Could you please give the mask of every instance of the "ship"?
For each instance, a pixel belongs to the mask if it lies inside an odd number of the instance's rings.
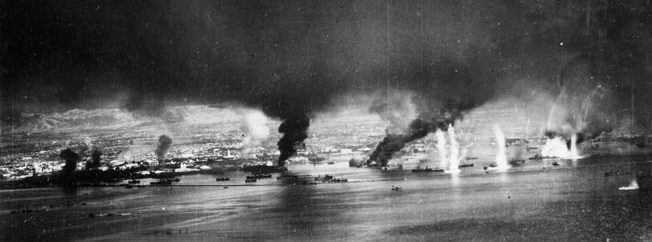
[[[248,179],[250,178],[255,179],[259,179],[272,178],[272,175],[270,174],[255,174],[253,175],[245,177]]]
[[[287,168],[282,166],[276,166],[256,165],[247,165],[243,166],[242,171],[247,172],[251,172],[257,174],[277,173],[280,172],[287,171]]]
[[[250,183],[257,182],[257,179],[252,177],[250,177],[248,176],[245,181],[245,183]]]
[[[475,165],[473,163],[469,163],[467,164],[462,164],[458,166],[459,168],[472,167]]]
[[[344,178],[335,178],[334,176],[326,174],[323,178],[321,177],[317,177],[313,180],[318,181],[320,181],[326,183],[335,183],[348,182],[348,179]]]
[[[436,169],[428,168],[427,165],[425,169],[423,169],[419,167],[416,168],[411,170],[413,173],[432,172],[444,172],[444,169]]]
[[[302,175],[302,176],[291,174],[281,174],[283,175],[277,177],[277,180],[281,180],[284,185],[316,185],[317,183],[315,179],[313,182],[313,177],[309,175]]]
[[[218,177],[217,176],[216,181],[228,181],[231,179],[227,177]]]

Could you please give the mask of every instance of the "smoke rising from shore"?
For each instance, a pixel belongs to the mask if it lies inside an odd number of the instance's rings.
[[[377,93],[369,109],[370,112],[378,114],[382,119],[387,121],[389,125],[387,128],[389,133],[399,133],[404,132],[409,125],[411,121],[415,119],[417,114],[416,106],[413,102],[411,93],[403,91],[403,92],[395,90],[395,91]]]
[[[156,146],[155,152],[158,162],[163,161],[166,159],[166,155],[172,143],[172,139],[166,135],[160,135],[158,139],[157,148]]]
[[[37,1],[11,1],[0,3],[0,99],[3,125],[16,123],[21,112],[32,112],[102,107],[110,103],[140,114],[165,117],[165,105],[236,103],[260,109],[267,115],[283,121],[279,130],[284,136],[279,142],[282,160],[292,155],[295,147],[304,141],[311,118],[315,113],[330,109],[334,96],[366,94],[391,89],[411,91],[417,114],[406,130],[387,136],[374,157],[389,158],[393,150],[434,130],[441,118],[432,116],[443,112],[464,111],[503,95],[514,95],[525,100],[543,92],[555,96],[564,93],[549,129],[562,133],[567,128],[592,135],[619,127],[625,118],[634,126],[649,129],[652,125],[652,95],[647,95],[652,89],[652,27],[652,2],[576,1],[425,1],[265,1],[251,0],[218,2],[191,0],[166,2],[152,1],[121,2],[107,1],[59,1],[55,4]],[[605,90],[588,98],[597,89]]]
[[[448,130],[450,124],[461,117],[461,113],[457,112],[440,111],[442,112],[438,115],[431,116],[430,119],[424,119],[418,118],[411,122],[406,132],[399,134],[387,134],[383,140],[379,142],[375,150],[371,154],[367,163],[375,162],[381,166],[386,166],[388,161],[392,158],[394,153],[402,149],[406,143],[425,137],[428,134],[437,130]]]
[[[260,145],[262,141],[263,141],[269,137],[270,133],[269,127],[267,125],[268,119],[262,112],[255,110],[244,110],[240,112],[241,120],[241,126],[240,128],[243,133],[244,137],[242,142],[245,154],[251,148]]]

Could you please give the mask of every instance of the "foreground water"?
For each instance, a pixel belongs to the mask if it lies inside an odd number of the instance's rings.
[[[412,241],[416,240],[507,241],[537,240],[554,241],[623,241],[652,240],[652,194],[644,180],[639,182],[641,190],[619,191],[637,176],[652,171],[652,165],[645,156],[610,157],[604,156],[573,161],[566,160],[529,161],[521,165],[517,164],[507,172],[486,172],[481,165],[463,169],[459,175],[436,173],[412,173],[408,170],[386,171],[364,168],[349,168],[345,161],[331,165],[296,165],[289,168],[294,174],[320,175],[329,174],[350,179],[348,183],[339,183],[299,186],[283,186],[275,179],[261,180],[253,186],[243,186],[245,173],[226,173],[232,180],[226,183],[216,182],[213,175],[183,175],[179,184],[188,186],[133,188],[82,188],[74,190],[50,189],[10,190],[0,191],[0,241],[23,240],[69,241],[74,240],[103,241],[127,240],[146,241],[266,240],[325,241]],[[392,191],[391,186],[401,186],[401,191]],[[22,214],[21,209],[32,210]],[[229,184],[228,188],[217,184]]]

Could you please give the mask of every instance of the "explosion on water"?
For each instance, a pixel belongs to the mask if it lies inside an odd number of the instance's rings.
[[[460,172],[459,165],[460,161],[459,152],[459,144],[456,139],[455,131],[453,126],[449,124],[448,132],[450,144],[449,168],[447,171],[447,173],[455,174]]]
[[[638,183],[636,179],[633,179],[628,186],[620,187],[619,190],[638,190],[640,188]]]
[[[546,157],[568,159],[579,159],[583,158],[579,153],[577,146],[577,135],[573,134],[570,139],[570,142],[567,142],[563,137],[559,136],[555,136],[547,139],[545,144],[541,151],[541,156]]]
[[[446,141],[445,134],[442,130],[438,128],[435,133],[437,140],[437,147],[439,155],[440,165],[441,168],[445,168],[447,165],[447,161],[446,157],[447,157],[446,145]]]
[[[506,150],[506,145],[505,136],[502,130],[498,124],[494,124],[494,132],[496,136],[496,146],[497,148],[496,159],[495,161],[497,166],[497,170],[501,171],[505,171],[509,169],[510,167],[507,161]]]

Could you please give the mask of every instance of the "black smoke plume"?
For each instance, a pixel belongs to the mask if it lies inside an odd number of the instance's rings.
[[[91,160],[86,162],[86,169],[89,170],[93,170],[97,169],[101,166],[102,152],[98,149],[93,149],[93,150],[91,153]]]
[[[166,135],[161,135],[160,137],[159,135],[158,143],[156,148],[155,153],[159,162],[164,161],[166,157],[166,155],[172,143],[172,139]]]
[[[372,161],[381,166],[386,166],[388,162],[393,156],[393,154],[399,151],[404,147],[406,143],[422,138],[438,129],[447,130],[449,125],[462,118],[462,113],[457,110],[440,110],[436,115],[428,117],[420,117],[411,122],[406,132],[399,134],[388,133],[384,139],[380,142],[378,144],[375,150],[371,154],[367,163],[368,164],[372,162]]]
[[[114,105],[145,115],[160,116],[166,113],[165,106],[188,103],[214,104],[225,102],[235,102],[264,110],[267,115],[284,120],[284,137],[279,146],[285,158],[293,153],[292,145],[302,142],[311,116],[328,108],[333,98],[344,93],[370,93],[392,88],[415,92],[421,121],[432,122],[422,114],[442,109],[449,101],[460,110],[482,104],[491,98],[507,95],[527,98],[542,92],[555,96],[566,89],[569,106],[582,106],[584,98],[577,98],[600,86],[609,93],[595,100],[603,105],[593,105],[595,110],[586,120],[586,130],[593,132],[608,131],[622,124],[623,119],[645,128],[652,128],[652,81],[652,15],[652,1],[567,1],[503,0],[478,2],[449,0],[435,1],[266,1],[262,0],[114,1],[93,0],[83,1],[0,1],[0,112],[3,125],[16,123],[21,112],[43,112]],[[402,136],[412,137],[412,130]]]
[[[77,162],[81,159],[81,156],[69,148],[66,149],[61,151],[59,157],[65,161],[65,164],[62,170],[65,174],[69,174],[76,169]]]
[[[310,121],[308,117],[295,117],[287,119],[281,124],[279,128],[279,132],[284,134],[282,138],[279,140],[278,145],[281,154],[280,155],[278,161],[278,166],[283,166],[286,160],[292,155],[296,152],[297,148],[304,146],[303,142],[307,137],[307,130]]]

